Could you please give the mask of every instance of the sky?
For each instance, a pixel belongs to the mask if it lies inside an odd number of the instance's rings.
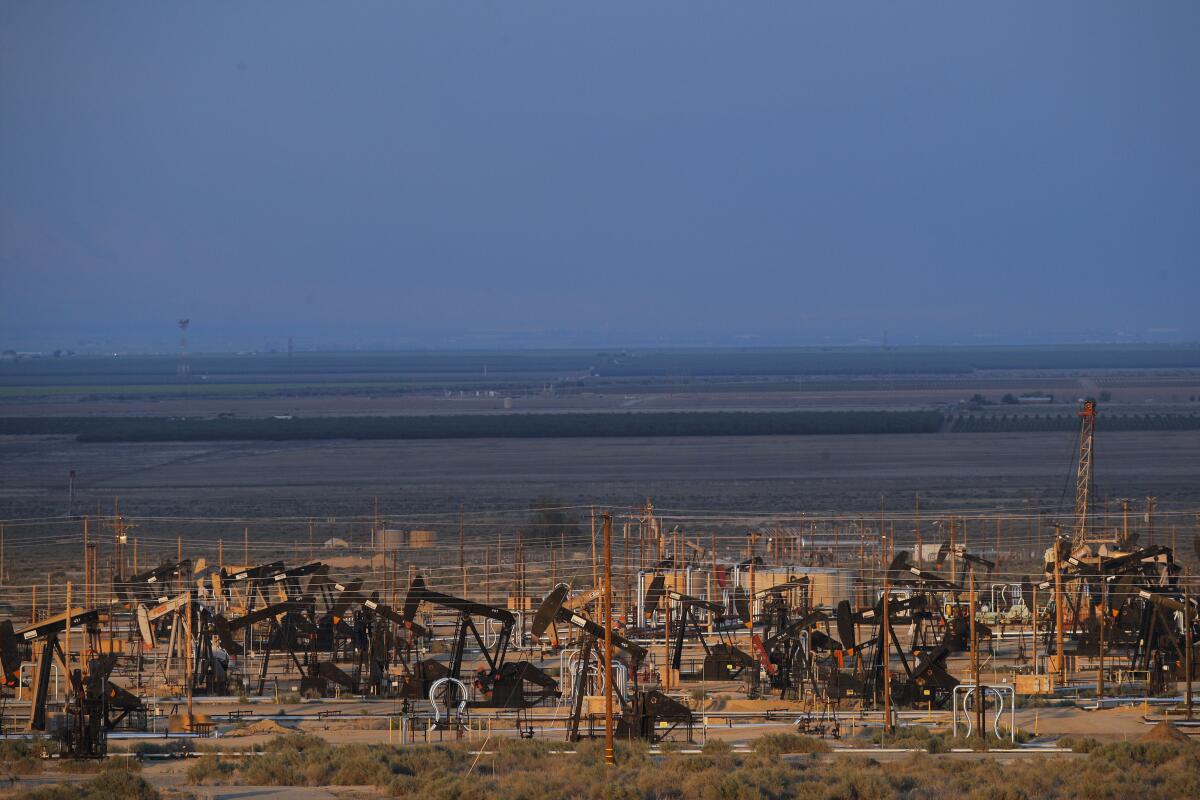
[[[0,2],[0,347],[172,349],[183,317],[195,350],[254,349],[294,339],[297,348],[736,345],[1037,343],[1200,340],[1200,2],[567,3]]]

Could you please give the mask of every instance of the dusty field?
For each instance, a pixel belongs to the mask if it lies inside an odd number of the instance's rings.
[[[111,511],[113,497],[120,497],[124,512],[138,516],[367,516],[375,496],[386,514],[448,513],[463,503],[471,510],[522,508],[537,497],[550,495],[572,503],[630,505],[652,496],[659,509],[705,510],[712,513],[779,511],[878,511],[880,493],[891,508],[910,508],[916,491],[928,509],[1035,504],[1053,511],[1070,504],[1063,494],[1073,467],[1074,434],[1063,433],[645,439],[497,440],[253,443],[79,444],[66,437],[0,437],[0,519],[65,514],[67,472],[78,471],[75,513]],[[1160,509],[1200,503],[1200,432],[1112,432],[1097,443],[1097,487],[1101,497],[1158,497]]]
[[[916,409],[953,406],[979,394],[995,403],[1006,393],[1053,393],[1057,403],[1033,410],[1063,412],[1080,397],[1109,391],[1113,399],[1104,407],[1114,411],[1194,411],[1200,394],[1200,371],[1160,374],[1150,371],[1128,372],[994,372],[964,376],[775,379],[620,381],[579,390],[543,392],[536,383],[498,390],[430,391],[385,384],[351,391],[317,383],[305,389],[264,386],[239,392],[215,391],[201,384],[145,394],[95,391],[72,394],[57,386],[53,394],[39,395],[34,387],[15,394],[0,394],[0,416],[156,415],[214,416],[226,412],[250,417],[289,414],[306,416],[601,411]]]

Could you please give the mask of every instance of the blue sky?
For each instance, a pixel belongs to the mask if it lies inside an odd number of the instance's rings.
[[[0,5],[0,342],[27,347],[106,345],[172,348],[176,318],[190,317],[195,348],[256,347],[294,335],[299,347],[851,343],[975,343],[1200,339],[1200,191],[1200,3],[1113,3],[240,3],[8,2]]]

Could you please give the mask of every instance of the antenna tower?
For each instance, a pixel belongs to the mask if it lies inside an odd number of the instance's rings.
[[[179,319],[178,324],[180,331],[180,349],[179,362],[177,368],[177,374],[182,377],[187,377],[190,373],[190,366],[187,359],[188,355],[188,348],[187,331],[190,323],[190,319]]]

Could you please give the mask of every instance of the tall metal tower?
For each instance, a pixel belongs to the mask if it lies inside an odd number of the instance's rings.
[[[1095,401],[1085,400],[1078,413],[1080,420],[1079,454],[1077,470],[1075,508],[1075,523],[1072,540],[1073,550],[1082,547],[1087,543],[1089,522],[1094,485],[1093,470],[1095,418],[1097,414]]]
[[[190,319],[179,319],[178,324],[180,331],[180,349],[179,362],[177,368],[177,374],[182,377],[187,377],[190,373],[190,366],[187,360],[188,354],[188,348],[187,331],[190,323]]]

